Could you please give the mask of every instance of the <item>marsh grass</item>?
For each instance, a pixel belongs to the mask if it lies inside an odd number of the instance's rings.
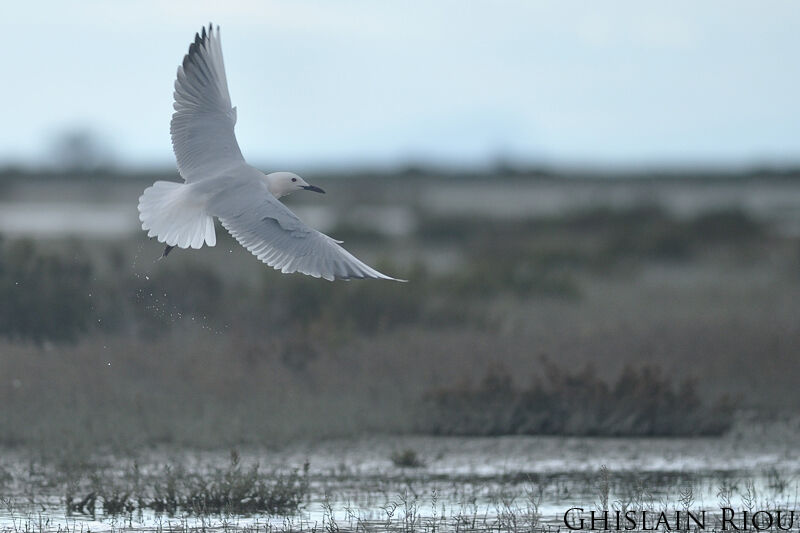
[[[82,259],[40,251],[29,241],[6,242],[0,234],[0,336],[15,340],[33,341],[39,343],[46,341],[73,341],[89,330],[91,305],[91,282],[92,268],[89,262]]]
[[[125,263],[130,251],[122,244],[87,253],[87,243],[75,242],[65,249],[40,246],[31,241],[0,241],[0,336],[16,341],[73,342],[91,333],[126,338],[155,338],[173,333],[189,323],[204,323],[213,331],[236,329],[237,334],[254,337],[265,333],[282,338],[292,335],[298,324],[312,324],[345,342],[365,334],[372,335],[397,328],[418,325],[434,328],[488,326],[487,303],[508,296],[524,301],[535,297],[581,301],[589,276],[627,275],[643,262],[678,259],[688,261],[717,248],[745,251],[774,238],[772,228],[737,209],[712,211],[684,220],[671,216],[654,204],[624,209],[595,208],[551,217],[533,217],[521,220],[451,217],[431,218],[425,214],[412,241],[425,245],[458,247],[458,258],[446,272],[432,272],[420,262],[401,268],[384,259],[377,266],[414,282],[407,284],[368,283],[340,285],[321,284],[316,280],[264,271],[253,281],[245,283],[229,275],[230,269],[183,258],[166,261],[144,275]]]
[[[734,409],[727,399],[722,399],[710,406],[703,404],[692,380],[675,383],[666,371],[651,366],[625,367],[614,383],[610,384],[597,376],[593,367],[588,365],[579,371],[567,371],[545,359],[541,365],[542,375],[530,387],[522,389],[515,387],[511,375],[503,368],[494,368],[489,370],[478,387],[445,388],[431,391],[425,396],[418,420],[422,432],[443,435],[498,435],[521,434],[544,435],[635,436],[680,436],[721,435],[732,426]]]
[[[799,296],[797,238],[779,237],[769,225],[736,211],[710,213],[682,220],[652,205],[631,209],[598,209],[518,220],[422,214],[418,230],[392,249],[404,250],[411,259],[373,263],[410,283],[329,283],[271,272],[223,237],[215,249],[171,254],[168,261],[155,262],[162,249],[136,240],[107,243],[2,241],[0,254],[0,443],[9,446],[60,447],[106,445],[125,451],[147,444],[218,448],[367,433],[429,431],[445,434],[567,433],[572,434],[686,434],[688,422],[675,418],[680,409],[700,405],[702,414],[711,412],[716,398],[729,391],[765,412],[797,408],[796,381],[800,366],[794,354]],[[696,376],[699,386],[681,389],[678,381],[664,385],[648,376],[644,388],[637,383],[643,361]],[[594,360],[598,375],[581,381],[545,371],[538,356],[548,353],[567,374]],[[680,260],[653,250],[654,235],[671,234],[691,252]],[[489,392],[480,382],[492,364],[506,368],[513,383],[497,382]],[[629,394],[613,386],[626,362],[634,365]],[[442,265],[420,261],[430,250],[446,252]],[[726,423],[712,430],[703,414],[697,433],[722,432]],[[612,409],[595,404],[609,399]]]
[[[161,470],[144,476],[136,463],[123,470],[122,475],[115,474],[113,469],[94,469],[72,472],[72,476],[65,484],[65,510],[68,515],[76,513],[94,516],[98,504],[106,516],[114,516],[147,510],[172,516],[179,512],[188,515],[247,515],[264,512],[269,515],[287,515],[295,513],[301,508],[308,492],[308,464],[287,474],[263,473],[257,463],[247,467],[242,464],[238,453],[233,451],[228,466],[211,468],[207,471],[190,470],[183,465],[164,465]],[[85,495],[79,499],[77,495],[82,489]]]
[[[425,463],[415,449],[409,448],[404,448],[406,449],[394,451],[391,456],[392,463],[396,466],[402,468],[421,468],[425,466]]]
[[[309,471],[308,466],[292,475],[304,477],[302,498],[289,481],[280,489],[277,477],[263,475],[256,466],[245,466],[235,452],[226,466],[200,468],[180,462],[169,468],[149,464],[140,469],[135,465],[122,468],[111,457],[94,463],[107,465],[103,469],[83,471],[77,485],[79,491],[91,490],[81,501],[65,499],[75,507],[66,509],[68,520],[40,503],[47,500],[47,482],[39,487],[36,497],[0,498],[0,532],[33,533],[85,531],[85,520],[92,519],[91,530],[104,529],[98,521],[112,531],[229,531],[278,533],[299,532],[373,532],[434,533],[480,531],[549,533],[564,530],[563,510],[574,505],[590,508],[589,502],[596,501],[596,509],[609,511],[685,512],[711,508],[707,530],[719,528],[713,502],[702,502],[702,494],[712,493],[717,485],[725,484],[725,496],[719,499],[719,505],[732,503],[745,509],[784,509],[797,507],[796,482],[781,494],[773,492],[767,483],[769,472],[711,473],[696,475],[684,472],[618,471],[603,467],[585,472],[541,474],[521,472],[494,477],[450,475],[379,476],[386,479],[378,483],[372,473]],[[250,503],[259,495],[259,478],[270,484],[269,496],[291,504],[278,508]],[[788,479],[787,471],[779,475]]]

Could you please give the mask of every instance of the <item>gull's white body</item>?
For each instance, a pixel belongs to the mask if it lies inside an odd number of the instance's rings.
[[[327,280],[362,278],[394,279],[366,265],[341,247],[337,241],[307,226],[277,198],[303,188],[323,192],[290,172],[263,173],[245,162],[235,137],[236,110],[230,103],[218,29],[209,26],[208,32],[204,29],[196,38],[178,71],[174,95],[175,100],[171,128],[172,141],[179,171],[186,183],[159,181],[145,190],[139,201],[140,220],[148,235],[170,246],[197,248],[216,245],[213,217],[217,217],[225,228],[246,248],[262,261],[283,273],[299,272]]]

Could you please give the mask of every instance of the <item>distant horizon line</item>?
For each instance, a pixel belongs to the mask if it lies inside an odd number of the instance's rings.
[[[395,162],[375,163],[371,162],[328,164],[252,165],[266,172],[289,170],[310,174],[337,176],[347,174],[362,176],[366,174],[395,175],[451,175],[455,174],[474,175],[495,174],[564,177],[568,176],[627,177],[654,175],[672,176],[699,175],[749,176],[758,175],[791,175],[800,174],[800,160],[753,160],[748,162],[730,163],[703,161],[632,163],[597,163],[583,162],[565,163],[524,161],[499,159],[471,165],[429,160],[409,160],[401,163]],[[100,174],[132,175],[179,174],[175,166],[160,164],[134,165],[111,163],[89,167],[59,167],[53,164],[41,164],[0,162],[0,177],[16,174],[50,176],[84,174],[88,176]]]

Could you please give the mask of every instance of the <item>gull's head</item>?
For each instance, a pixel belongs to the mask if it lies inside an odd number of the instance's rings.
[[[276,172],[266,175],[267,184],[270,192],[277,198],[290,194],[295,191],[300,190],[307,190],[320,193],[324,193],[324,189],[308,184],[302,177],[290,172]]]

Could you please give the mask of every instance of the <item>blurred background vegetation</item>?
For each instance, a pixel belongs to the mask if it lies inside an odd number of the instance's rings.
[[[778,416],[798,408],[800,285],[800,172],[759,170],[743,174],[701,173],[599,176],[505,167],[466,176],[414,167],[400,172],[306,177],[329,191],[326,197],[295,195],[287,201],[307,222],[344,241],[347,248],[385,272],[410,280],[406,284],[362,281],[330,283],[298,275],[281,275],[260,263],[219,229],[217,248],[175,252],[158,262],[163,247],[139,232],[135,209],[138,194],[161,174],[116,174],[98,167],[51,175],[7,169],[0,181],[0,444],[97,443],[123,447],[165,443],[209,447],[280,442],[370,432],[453,434],[702,435],[723,433],[743,410]]]

